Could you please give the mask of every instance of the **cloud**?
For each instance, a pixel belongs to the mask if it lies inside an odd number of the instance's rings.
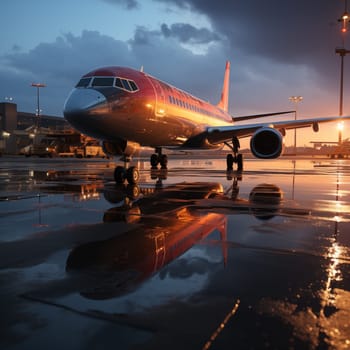
[[[207,273],[209,269],[210,265],[209,261],[203,258],[198,257],[194,257],[190,259],[183,258],[179,258],[166,267],[160,271],[160,278],[163,279],[167,277],[181,279],[186,279],[190,277],[195,274],[203,275]]]
[[[243,53],[266,58],[273,61],[296,64],[311,64],[316,65],[318,70],[322,70],[329,61],[329,57],[334,56],[334,47],[340,43],[339,29],[336,20],[343,11],[341,1],[337,4],[328,0],[319,0],[317,4],[301,0],[286,1],[274,0],[261,1],[257,0],[239,1],[224,1],[214,2],[210,0],[156,0],[159,2],[176,5],[182,8],[187,6],[194,12],[198,12],[205,15],[210,20],[215,31],[228,38],[232,50],[238,50]]]
[[[142,26],[138,26],[135,31],[134,38],[129,41],[132,45],[137,45],[135,46],[142,45],[148,45],[148,46],[152,45],[152,42],[159,37],[159,32],[157,31],[151,31],[147,29],[148,28]]]
[[[215,33],[206,28],[197,28],[189,24],[185,23],[175,23],[168,26],[167,24],[163,23],[160,28],[160,30],[150,30],[143,26],[137,26],[134,37],[130,42],[139,45],[152,45],[153,42],[162,38],[169,39],[171,38],[175,40],[179,43],[187,44],[191,44],[193,46],[205,44],[209,44],[214,42],[218,42],[222,39]]]
[[[134,0],[102,0],[108,3],[113,4],[120,5],[129,10],[137,9],[139,6],[139,5],[138,1]]]
[[[104,62],[114,62],[116,55],[121,56],[120,53],[127,52],[127,44],[121,41],[116,40],[111,37],[103,35],[96,31],[83,31],[80,37],[69,33],[59,37],[53,43],[41,43],[28,52],[22,53],[14,53],[6,55],[4,58],[12,67],[23,71],[32,72],[33,74],[47,78],[54,76],[60,79],[71,78],[72,74],[83,70],[92,65],[100,65]],[[123,57],[119,57],[123,62]]]
[[[173,24],[169,27],[168,25],[163,23],[161,26],[161,31],[165,38],[172,37],[177,38],[180,42],[184,43],[199,44],[207,44],[211,42],[218,41],[221,39],[217,34],[210,31],[206,28],[202,28],[198,29],[193,26],[189,24],[183,23],[177,23]]]

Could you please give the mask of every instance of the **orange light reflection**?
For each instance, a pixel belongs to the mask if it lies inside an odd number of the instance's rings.
[[[213,333],[210,338],[207,342],[202,349],[204,350],[208,350],[212,345],[212,344],[225,327],[227,323],[231,318],[237,311],[240,303],[240,299],[239,301],[238,299],[234,306],[226,316],[222,322]]]

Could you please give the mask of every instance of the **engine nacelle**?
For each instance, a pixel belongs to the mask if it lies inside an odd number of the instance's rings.
[[[120,140],[112,141],[103,141],[102,144],[103,151],[108,155],[120,155],[131,156],[140,150],[140,145],[137,143],[126,140],[118,139]]]
[[[271,159],[279,157],[283,151],[284,146],[283,143],[283,137],[281,133],[277,130],[273,128],[268,127],[264,127],[257,130],[252,136],[250,141],[250,145],[251,151],[255,157],[265,159]]]

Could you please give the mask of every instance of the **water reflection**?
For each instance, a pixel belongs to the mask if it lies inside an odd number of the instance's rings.
[[[88,243],[80,246],[71,251],[67,260],[66,268],[69,273],[78,272],[85,275],[89,280],[94,279],[91,288],[88,286],[80,292],[83,296],[94,299],[102,299],[109,298],[132,291],[141,283],[170,262],[180,256],[198,242],[216,230],[220,233],[222,240],[226,240],[226,216],[218,213],[198,213],[190,207],[199,199],[204,199],[222,193],[222,185],[215,183],[194,183],[192,184],[180,184],[159,190],[142,191],[129,186],[124,187],[120,186],[105,190],[105,195],[108,200],[119,205],[106,211],[103,217],[105,224],[114,223],[120,223],[124,230],[123,234],[118,234],[118,226],[114,226],[116,237],[102,241]],[[143,193],[142,199],[134,195]]]
[[[257,186],[252,190],[248,200],[238,198],[237,184],[235,180],[232,186],[225,194],[221,183],[181,183],[164,187],[141,188],[137,185],[117,186],[106,187],[103,194],[107,200],[115,205],[104,213],[103,220],[106,225],[113,223],[116,236],[110,239],[83,244],[71,251],[66,264],[66,270],[70,273],[78,274],[80,279],[84,276],[89,283],[80,282],[85,287],[79,292],[85,297],[92,299],[101,299],[110,298],[130,292],[155,273],[212,233],[218,231],[222,245],[222,262],[226,266],[227,256],[227,211],[252,214],[260,219],[267,220],[272,218],[278,212],[283,210],[280,206],[283,197],[280,189],[274,185],[264,184]]]
[[[211,340],[206,343],[201,339],[201,346],[218,347],[223,338],[241,347],[258,348],[262,343],[277,348],[323,348],[345,348],[350,346],[349,240],[348,236],[349,220],[348,179],[344,168],[330,168],[325,175],[302,169],[294,161],[292,169],[260,169],[244,172],[240,178],[234,173],[227,174],[214,170],[193,171],[153,172],[143,171],[143,180],[140,186],[116,186],[100,172],[53,170],[33,170],[30,174],[32,197],[15,191],[12,197],[5,193],[12,211],[7,208],[3,215],[4,224],[13,218],[7,227],[9,242],[0,242],[1,268],[7,268],[12,279],[14,270],[22,272],[18,280],[21,288],[13,289],[13,296],[25,290],[35,300],[71,307],[73,311],[97,310],[99,317],[103,313],[111,318],[118,314],[130,319],[146,309],[142,316],[153,325],[159,320],[154,329],[172,329],[172,339],[182,336],[184,319],[196,327],[196,336]],[[38,221],[32,236],[28,228],[33,219]],[[13,238],[12,228],[17,227],[19,239]],[[6,190],[16,188],[9,181]]]
[[[281,300],[273,300],[269,298],[262,299],[259,305],[260,312],[282,320],[293,328],[293,335],[307,344],[310,349],[320,348],[345,349],[350,349],[350,295],[348,282],[344,282],[344,274],[348,274],[350,251],[340,242],[345,239],[341,234],[340,225],[349,221],[349,204],[343,200],[347,192],[342,189],[346,182],[343,178],[344,167],[336,166],[336,177],[335,188],[329,190],[327,196],[331,198],[323,201],[317,200],[318,210],[326,216],[330,223],[330,234],[327,240],[329,244],[325,248],[323,256],[325,262],[322,264],[323,276],[320,287],[315,294],[315,299],[320,301],[318,305],[308,304],[304,305]]]

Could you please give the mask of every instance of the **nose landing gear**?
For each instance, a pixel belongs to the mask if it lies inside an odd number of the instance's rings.
[[[118,184],[123,184],[126,179],[129,184],[136,184],[139,180],[140,177],[139,170],[136,166],[133,166],[129,167],[130,158],[124,157],[124,166],[118,166],[115,168],[114,175],[115,182]]]

